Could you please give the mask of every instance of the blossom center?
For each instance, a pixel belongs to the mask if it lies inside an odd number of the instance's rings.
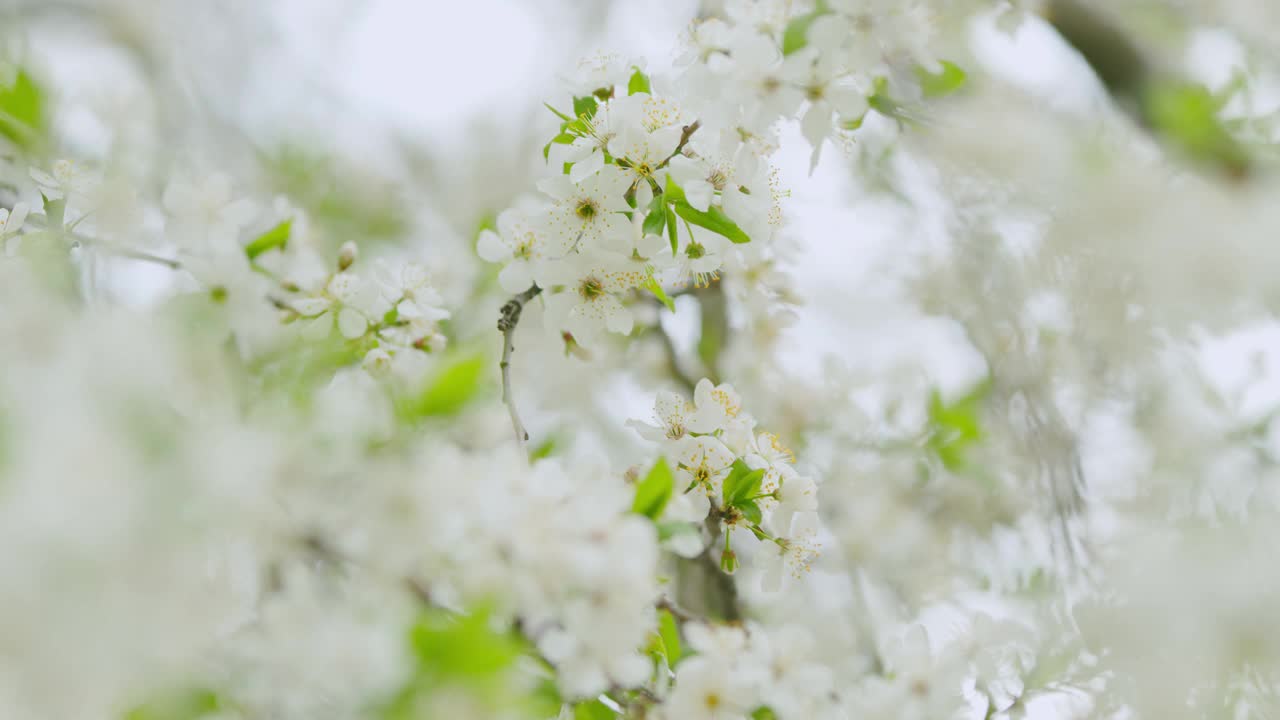
[[[593,301],[603,296],[605,291],[603,282],[594,276],[590,276],[582,280],[578,288],[578,293],[584,300]]]
[[[584,220],[591,220],[597,213],[597,207],[593,200],[581,200],[575,209],[575,214],[580,218]]]
[[[535,238],[533,233],[526,233],[524,240],[515,247],[513,253],[514,257],[522,259],[530,259],[533,255],[533,250],[535,243]]]

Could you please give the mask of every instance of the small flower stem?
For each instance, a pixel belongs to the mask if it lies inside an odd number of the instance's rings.
[[[542,289],[535,284],[528,289],[516,295],[502,306],[497,328],[503,334],[503,351],[500,363],[503,393],[503,401],[509,412],[517,442],[523,452],[526,448],[528,434],[520,420],[511,385],[510,375],[511,355],[514,351],[513,338],[525,304],[541,293]]]
[[[174,270],[182,269],[181,262],[177,260],[163,257],[125,247],[104,244],[100,246],[108,252],[119,257],[148,262],[164,266]]]
[[[677,146],[673,153],[659,166],[659,168],[666,167],[673,158],[680,155],[692,136],[701,126],[701,120],[696,120],[692,123],[682,127],[682,132]]]

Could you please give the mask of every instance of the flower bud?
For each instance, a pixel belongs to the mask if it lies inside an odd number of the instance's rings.
[[[738,560],[734,551],[730,550],[725,550],[722,554],[720,560],[720,566],[722,571],[728,574],[733,574],[739,566]]]
[[[385,350],[381,348],[374,348],[367,353],[362,362],[363,368],[372,375],[380,375],[385,373],[390,370],[392,359],[389,353]]]
[[[340,248],[338,259],[338,271],[344,271],[353,265],[357,258],[358,254],[358,250],[356,244],[351,241],[347,241]]]

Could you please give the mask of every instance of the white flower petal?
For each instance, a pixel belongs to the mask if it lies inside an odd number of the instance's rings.
[[[477,240],[476,253],[484,260],[490,262],[502,262],[510,259],[512,254],[509,246],[494,231],[486,229],[481,232]]]
[[[603,153],[595,152],[585,158],[574,163],[570,170],[569,177],[572,182],[579,183],[599,172],[604,166],[604,162]]]
[[[359,337],[364,334],[367,328],[368,324],[364,316],[357,311],[351,308],[343,308],[338,315],[338,326],[341,333],[346,339],[354,339]]]
[[[498,278],[499,284],[504,291],[515,294],[526,291],[534,284],[532,268],[530,263],[522,260],[516,260],[507,265],[499,274]]]
[[[304,317],[313,317],[321,314],[328,310],[331,305],[331,301],[325,298],[301,298],[291,301],[290,307]]]

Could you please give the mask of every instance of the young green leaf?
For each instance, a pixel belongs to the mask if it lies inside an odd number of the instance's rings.
[[[38,150],[44,142],[48,124],[48,114],[44,94],[31,76],[24,69],[18,68],[14,76],[12,84],[0,88],[0,134],[6,137],[19,147],[29,152]]]
[[[605,705],[598,699],[588,701],[580,702],[573,706],[573,720],[614,720],[619,717],[615,712]]]
[[[628,95],[633,95],[639,93],[651,93],[651,85],[649,77],[636,66],[628,84]]]
[[[425,611],[410,632],[410,646],[421,670],[434,674],[466,680],[485,681],[495,674],[512,666],[523,650],[522,644],[509,634],[496,632],[490,624],[491,613],[486,607],[479,607],[469,614],[458,615],[435,609]]]
[[[668,295],[657,280],[653,275],[649,275],[646,280],[644,287],[650,291],[670,312],[676,312],[673,300]]]
[[[477,354],[460,358],[447,365],[435,375],[418,396],[410,400],[403,409],[402,415],[407,419],[415,419],[425,417],[454,415],[476,396],[480,390],[483,373],[486,364],[483,356]]]
[[[1204,86],[1187,83],[1154,83],[1147,91],[1144,100],[1144,108],[1152,126],[1169,143],[1193,161],[1218,168],[1235,177],[1242,177],[1250,171],[1251,159],[1244,147],[1224,126],[1218,115],[1217,100]]]
[[[645,235],[662,235],[666,224],[666,215],[662,196],[656,196],[648,207],[642,228]]]
[[[931,72],[922,66],[917,66],[916,72],[924,97],[941,97],[952,93],[960,89],[966,82],[967,76],[963,69],[951,62],[943,60],[939,62],[943,69],[936,74]]]
[[[722,493],[725,507],[730,507],[749,501],[759,493],[765,472],[764,468],[753,470],[740,459],[734,461],[729,475],[723,482]]]
[[[734,505],[753,525],[758,525],[763,522],[763,517],[762,512],[755,500],[748,500],[746,501],[741,501]]]
[[[695,534],[699,532],[697,526],[691,523],[684,521],[657,522],[656,526],[658,531],[659,541],[665,541],[677,535],[691,533]]]
[[[658,611],[659,634],[665,648],[668,666],[673,669],[682,657],[681,641],[677,624],[673,615],[666,608]]]
[[[673,257],[678,254],[678,231],[677,218],[673,209],[669,204],[664,207],[664,213],[666,217],[666,226]]]
[[[983,382],[968,394],[950,405],[944,403],[939,392],[935,390],[929,396],[928,416],[932,432],[925,446],[935,454],[947,469],[954,472],[964,468],[966,451],[984,438],[979,419],[982,403],[990,387],[989,382]]]
[[[707,211],[699,211],[683,201],[675,203],[675,211],[679,216],[692,224],[712,231],[725,237],[735,244],[744,244],[750,242],[750,237],[719,208],[715,206],[709,206]]]
[[[544,160],[549,159],[549,151],[552,144],[572,144],[577,137],[566,132],[562,132],[545,145],[543,150]]]
[[[793,18],[784,29],[783,42],[783,52],[784,56],[792,54],[804,48],[808,43],[808,32],[814,21],[826,13],[824,9],[820,7],[812,12]]]
[[[585,116],[588,120],[593,117],[598,108],[598,102],[594,96],[585,96],[583,97],[574,98],[574,114],[580,118]]]
[[[291,235],[292,218],[280,223],[256,238],[244,247],[245,253],[251,261],[270,250],[278,248],[282,249],[286,247]]]
[[[632,512],[657,520],[673,494],[674,477],[665,458],[659,458],[646,477],[637,484],[635,496],[632,507]]]
[[[194,688],[171,693],[134,708],[124,714],[123,720],[198,720],[215,715],[225,709],[223,703],[215,692],[201,688]]]
[[[548,103],[544,102],[544,106],[549,110],[556,115],[561,119],[566,122],[571,122],[575,119],[558,110],[552,106]]]

